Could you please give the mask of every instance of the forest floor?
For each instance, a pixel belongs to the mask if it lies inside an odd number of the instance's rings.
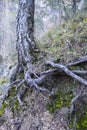
[[[18,101],[12,96],[15,96],[14,89],[14,87],[9,94],[9,98],[5,101],[6,106],[1,109],[0,110],[0,130],[69,130],[72,125],[71,126],[67,123],[69,123],[68,113],[70,105],[72,98],[78,94],[80,89],[80,88],[84,86],[80,84],[76,81],[72,79],[68,76],[59,76],[57,75],[50,77],[49,76],[42,86],[43,87],[44,86],[50,90],[54,92],[54,94],[49,97],[48,93],[44,93],[34,90],[30,89],[25,96],[23,100],[23,104],[21,107],[18,103]],[[84,16],[79,16],[75,18],[68,21],[61,26],[61,28],[58,28],[50,30],[47,34],[40,39],[36,41],[37,45],[40,49],[40,53],[38,55],[37,53],[34,55],[36,59],[34,61],[35,73],[40,73],[45,70],[48,68],[46,67],[44,63],[49,59],[50,61],[54,61],[56,63],[60,63],[65,65],[76,60],[81,57],[87,55],[87,18]],[[81,127],[78,122],[76,125],[77,130],[86,130],[87,128],[86,123],[87,125],[87,116],[82,118],[84,119],[79,121],[81,125]],[[81,66],[75,66],[70,69],[84,70],[83,69],[87,70],[87,63],[83,64],[79,65]],[[83,111],[85,104],[82,99],[82,102],[79,101],[79,105],[77,102],[77,110],[78,112],[78,109],[81,114],[80,107],[82,111]],[[5,79],[0,83],[4,83],[6,81]],[[85,115],[87,115],[87,108],[85,112]],[[86,95],[87,90],[85,88],[85,95]],[[84,97],[84,102],[87,98],[87,97]],[[86,76],[83,77],[86,78]],[[79,116],[82,117],[82,115]],[[83,125],[81,123],[82,121]]]
[[[66,114],[67,108],[64,108],[57,110],[55,114],[51,114],[46,108],[46,106],[48,99],[44,98],[38,93],[34,91],[33,92],[28,94],[28,98],[27,96],[25,99],[27,106],[18,112],[16,110],[13,115],[13,113],[12,113],[10,109],[6,109],[4,114],[1,118],[0,116],[0,130],[19,130],[20,127],[20,130],[69,130],[68,126],[67,125]]]

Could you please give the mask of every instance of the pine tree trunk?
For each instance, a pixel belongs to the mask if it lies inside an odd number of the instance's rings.
[[[16,44],[18,55],[18,60],[19,66],[24,67],[24,65],[27,65],[28,69],[29,67],[32,62],[32,58],[31,53],[34,47],[34,0],[19,0],[19,5],[17,19],[17,44]]]
[[[76,0],[72,0],[73,4],[72,6],[73,12],[74,15],[76,12]]]

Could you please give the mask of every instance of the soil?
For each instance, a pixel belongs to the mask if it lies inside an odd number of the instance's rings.
[[[67,118],[66,120],[67,115],[66,114],[67,108],[63,108],[59,109],[53,114],[52,114],[47,110],[46,106],[48,99],[47,100],[47,95],[45,95],[45,98],[41,93],[34,91],[28,93],[24,100],[24,105],[22,106],[21,107],[19,111],[18,110],[14,110],[14,113],[12,112],[10,108],[6,108],[4,113],[0,119],[0,130],[69,130],[67,123]]]

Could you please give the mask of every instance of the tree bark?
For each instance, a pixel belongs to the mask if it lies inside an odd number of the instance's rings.
[[[16,46],[18,54],[18,60],[19,66],[24,67],[24,65],[27,65],[28,70],[29,69],[31,65],[32,61],[32,57],[31,54],[33,50],[35,45],[34,44],[34,0],[19,0],[19,5],[17,19],[17,41]]]
[[[77,13],[76,12],[76,0],[72,0],[73,6],[72,4],[73,14]]]

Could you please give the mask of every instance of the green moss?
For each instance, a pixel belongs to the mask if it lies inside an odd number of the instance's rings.
[[[2,107],[0,109],[0,115],[1,117],[4,112],[4,109],[2,104]]]
[[[77,120],[76,125],[77,130],[87,130],[87,109],[84,114],[85,115],[83,115]]]
[[[16,89],[15,91],[15,87],[14,85],[10,91],[9,92],[9,96],[8,94],[9,99],[13,99],[11,98],[14,97],[17,93]]]
[[[55,77],[57,78],[56,81],[58,82],[55,83],[56,89],[53,95],[51,95],[47,104],[47,109],[52,113],[53,113],[58,109],[62,108],[63,107],[69,107],[72,99],[73,97],[73,90],[76,89],[74,88],[78,86],[77,82],[71,78],[66,76],[63,76],[59,77]]]
[[[2,116],[7,105],[5,104],[7,103],[3,103],[0,109],[0,116]]]
[[[78,119],[77,117],[76,125],[75,123],[76,130],[87,130],[87,110],[83,113],[85,114],[82,114]],[[73,128],[74,120],[75,119],[72,119],[69,125],[69,128],[72,129]],[[86,107],[87,107],[87,106],[86,105]],[[78,115],[77,114],[77,116],[78,116]]]
[[[19,103],[17,99],[16,99],[12,107],[12,112],[14,113],[16,111],[20,111]]]
[[[8,80],[5,78],[0,78],[0,86]]]
[[[68,93],[64,93],[61,91],[57,91],[55,94],[50,97],[50,99],[47,104],[47,109],[52,113],[53,113],[58,109],[62,107],[69,107],[70,106],[70,102],[73,97],[73,96],[72,92],[69,91]]]

